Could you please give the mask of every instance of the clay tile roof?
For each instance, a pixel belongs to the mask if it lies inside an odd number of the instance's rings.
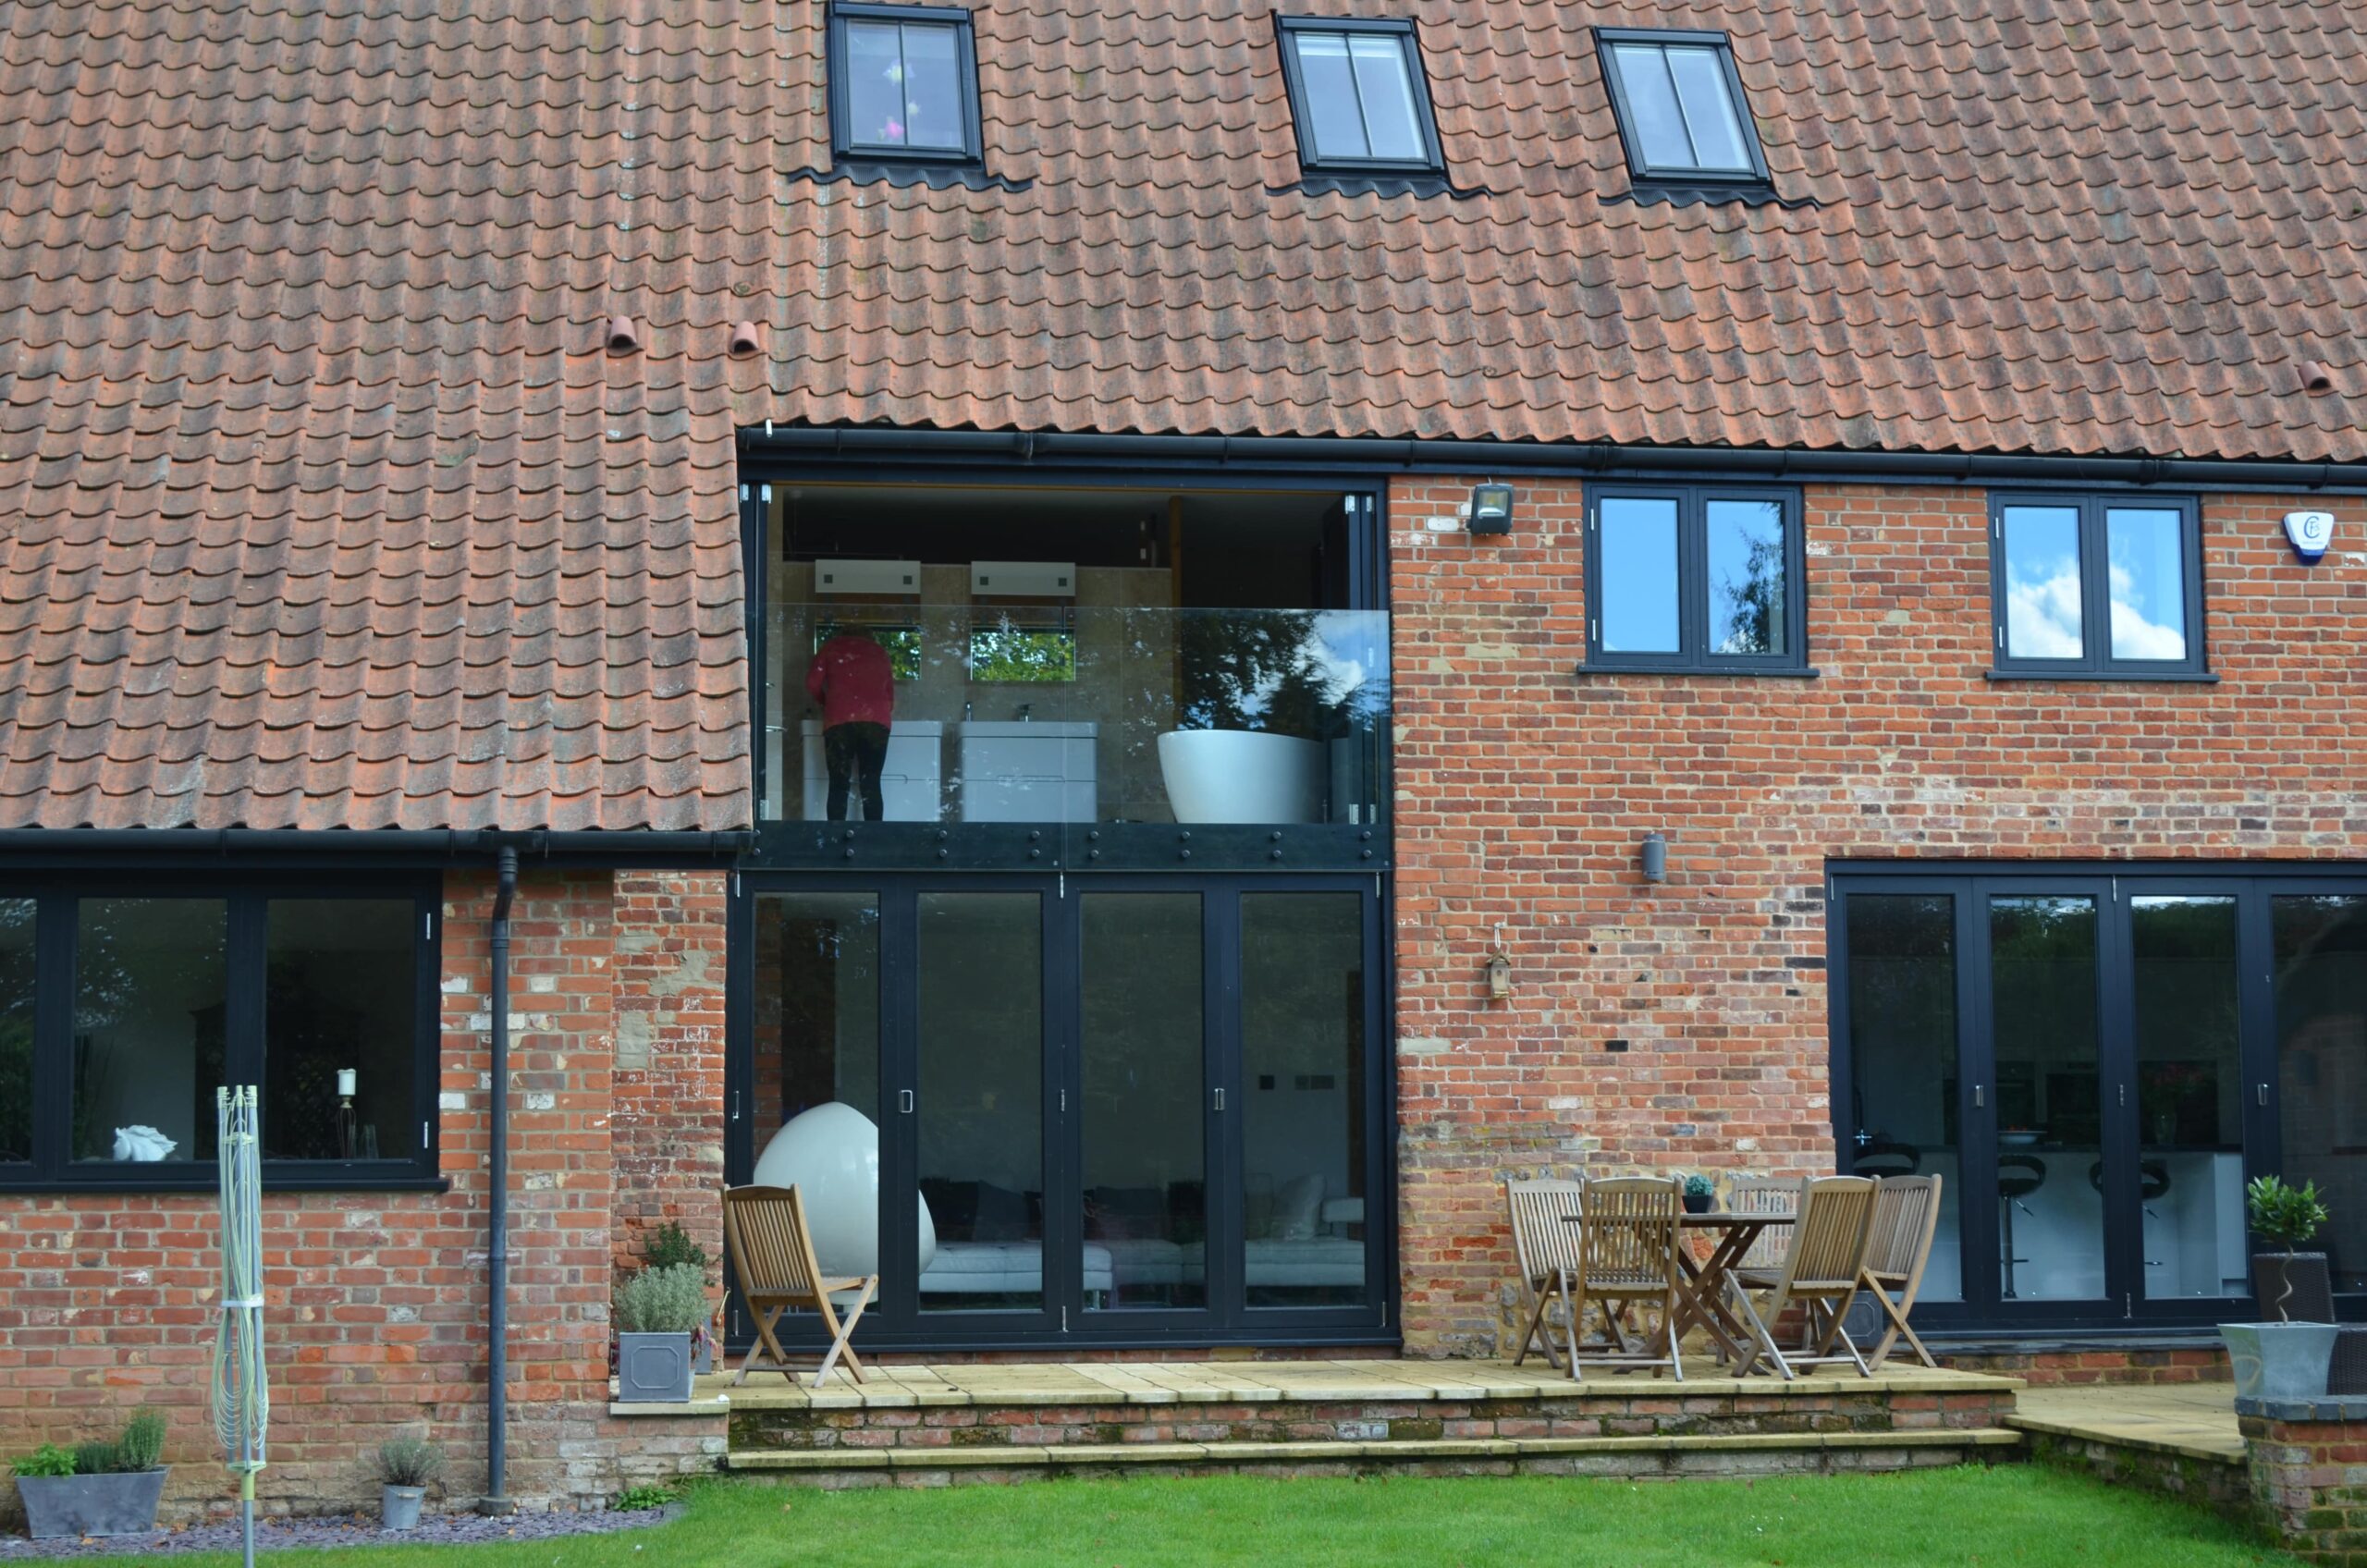
[[[733,430],[768,419],[1051,430],[1333,435],[2364,459],[2366,251],[2367,38],[2344,5],[1878,0],[1860,6],[1302,0],[1297,12],[1416,15],[1454,194],[1338,193],[1302,186],[1268,6],[1250,0],[992,0],[975,12],[988,176],[979,183],[893,184],[830,170],[820,0],[88,0],[0,8],[0,826],[737,827],[752,816]],[[1601,24],[1729,31],[1781,202],[1637,201],[1587,30]],[[612,318],[629,318],[640,349],[604,351]],[[730,356],[740,322],[758,325],[759,353]]]

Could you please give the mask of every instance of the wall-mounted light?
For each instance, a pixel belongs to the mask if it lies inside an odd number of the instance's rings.
[[[1486,962],[1485,969],[1489,997],[1492,999],[1504,999],[1512,995],[1512,980],[1511,966],[1507,957],[1500,952],[1490,954]]]
[[[1468,533],[1475,535],[1498,535],[1510,533],[1514,495],[1513,486],[1490,483],[1475,486],[1469,502],[1466,523]]]
[[[1646,882],[1657,884],[1667,880],[1667,842],[1663,834],[1656,830],[1647,834],[1641,842],[1639,857],[1642,876]]]

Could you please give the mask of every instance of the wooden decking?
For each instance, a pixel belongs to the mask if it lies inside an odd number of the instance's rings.
[[[721,1374],[699,1380],[698,1396],[726,1395],[736,1409],[905,1409],[920,1407],[1344,1402],[1517,1401],[1588,1394],[1696,1399],[1739,1394],[1779,1400],[1796,1390],[1926,1394],[2015,1390],[2017,1382],[1987,1375],[1898,1367],[1867,1379],[1829,1366],[1789,1386],[1772,1377],[1733,1378],[1714,1360],[1687,1361],[1684,1382],[1640,1373],[1588,1372],[1579,1382],[1540,1362],[1347,1359],[1240,1362],[871,1365],[863,1385],[837,1376],[821,1390],[760,1373],[737,1389]]]

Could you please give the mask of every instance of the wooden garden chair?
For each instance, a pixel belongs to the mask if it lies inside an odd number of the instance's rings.
[[[1553,1341],[1548,1310],[1558,1299],[1565,1330],[1575,1338],[1576,1318],[1571,1315],[1571,1280],[1580,1262],[1581,1227],[1565,1218],[1580,1214],[1584,1182],[1580,1181],[1538,1180],[1505,1182],[1510,1223],[1516,1255],[1526,1326],[1513,1364],[1519,1366],[1532,1350],[1541,1350],[1553,1368],[1563,1368],[1564,1356]]]
[[[1584,1190],[1585,1217],[1579,1262],[1572,1277],[1572,1298],[1568,1305],[1572,1378],[1581,1378],[1580,1361],[1605,1366],[1668,1368],[1679,1382],[1684,1378],[1674,1325],[1683,1291],[1678,1253],[1681,1243],[1682,1186],[1675,1178],[1632,1177],[1588,1180]],[[1603,1349],[1585,1351],[1577,1335],[1589,1300],[1600,1309],[1606,1343]],[[1659,1317],[1636,1331],[1632,1343],[1622,1318],[1630,1308],[1656,1306]],[[1653,1339],[1661,1340],[1665,1354],[1647,1349]]]
[[[832,1340],[813,1381],[819,1388],[841,1358],[855,1381],[864,1381],[865,1370],[848,1341],[877,1291],[879,1277],[825,1278],[818,1269],[799,1190],[795,1187],[744,1186],[725,1192],[723,1208],[726,1248],[755,1326],[757,1340],[732,1382],[742,1385],[754,1370],[779,1371],[794,1382],[796,1374],[776,1336],[775,1324],[784,1312],[793,1309],[816,1311]],[[853,1292],[852,1309],[841,1323],[831,1296]]]
[[[1936,1368],[1939,1364],[1909,1326],[1908,1317],[1919,1292],[1941,1208],[1942,1178],[1936,1175],[1883,1179],[1873,1207],[1870,1243],[1859,1288],[1876,1303],[1888,1324],[1867,1359],[1870,1368],[1880,1370],[1902,1336],[1923,1366]]]
[[[1807,1183],[1806,1179],[1737,1176],[1731,1179],[1724,1207],[1729,1213],[1797,1216]],[[1757,1269],[1780,1268],[1791,1244],[1792,1227],[1772,1224],[1761,1231],[1737,1262],[1736,1268]]]
[[[1872,1178],[1828,1177],[1808,1182],[1788,1250],[1781,1266],[1771,1268],[1738,1268],[1731,1273],[1733,1296],[1757,1343],[1736,1376],[1748,1376],[1762,1354],[1770,1358],[1784,1379],[1793,1379],[1797,1366],[1830,1363],[1854,1365],[1861,1376],[1871,1375],[1841,1321],[1861,1283],[1878,1182]],[[1808,1322],[1801,1350],[1787,1357],[1777,1346],[1772,1329],[1794,1304],[1802,1306]],[[1762,1301],[1753,1302],[1753,1292],[1764,1292]],[[1833,1352],[1837,1340],[1843,1354]]]

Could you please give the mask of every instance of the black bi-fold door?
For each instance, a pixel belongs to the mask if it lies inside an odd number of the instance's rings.
[[[2250,1292],[2243,1186],[2249,1175],[2280,1169],[2343,1189],[2367,1176],[2295,1088],[2294,1079],[2367,1072],[2367,885],[2322,873],[2226,874],[2222,868],[2160,866],[2071,876],[2071,868],[2019,864],[1926,871],[1905,867],[1835,872],[1832,884],[1834,1109],[1840,1169],[1883,1174],[1937,1173],[1946,1180],[1942,1222],[1923,1299],[1934,1326],[2095,1327],[2222,1321]],[[2367,1248],[2336,1237],[2348,1285],[2367,1290]]]
[[[1373,1339],[1387,1330],[1384,1198],[1388,1172],[1378,901],[1370,877],[1052,877],[753,878],[735,917],[729,1170],[733,1182],[798,1176],[827,1268],[875,1255],[883,1292],[865,1328],[873,1343],[951,1349],[1064,1341],[1187,1342]]]

